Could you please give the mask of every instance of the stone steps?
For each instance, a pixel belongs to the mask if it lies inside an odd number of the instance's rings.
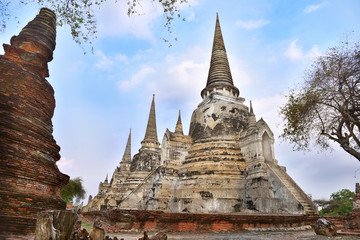
[[[274,172],[287,188],[292,194],[302,205],[306,214],[317,214],[317,212],[308,201],[310,201],[307,199],[301,194],[299,189],[295,187],[294,186],[291,180],[288,179],[291,178],[287,175],[288,174],[276,166],[272,167],[267,164],[270,169]]]
[[[338,235],[351,236],[360,236],[360,230],[348,231],[350,230],[338,230],[337,233]]]
[[[340,231],[344,229],[343,224],[343,219],[339,219],[339,218],[335,216],[333,217],[326,216],[325,218],[333,223],[336,227],[338,231]]]
[[[147,184],[149,179],[155,176],[155,174],[163,167],[157,167],[156,169],[151,172],[139,182],[135,182],[137,181],[135,179],[131,179],[131,177],[128,178],[130,182],[130,179],[134,181],[132,183],[136,183],[136,186],[135,184],[132,186],[134,186],[126,196],[124,196],[123,201],[125,201],[130,195],[134,193],[145,184]],[[139,180],[141,179],[136,179]]]

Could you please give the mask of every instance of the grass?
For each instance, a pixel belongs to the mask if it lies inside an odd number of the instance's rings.
[[[86,229],[89,233],[92,232],[93,229],[92,224],[92,223],[87,222],[82,219],[82,221],[81,226]]]

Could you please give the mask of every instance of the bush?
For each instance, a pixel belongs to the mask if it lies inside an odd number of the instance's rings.
[[[61,189],[60,194],[60,195],[65,202],[68,203],[74,203],[74,197],[75,199],[75,203],[78,203],[80,200],[85,198],[86,191],[84,189],[82,185],[82,179],[79,177],[78,177],[74,179],[70,179],[68,184]]]
[[[329,216],[340,215],[344,215],[351,212],[353,208],[353,200],[356,195],[355,193],[347,189],[343,189],[339,191],[331,194],[330,199],[328,202],[327,206],[322,209],[319,211],[319,215],[323,216],[325,215]]]

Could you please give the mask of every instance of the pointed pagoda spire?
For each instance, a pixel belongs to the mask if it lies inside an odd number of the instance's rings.
[[[159,145],[157,134],[156,122],[155,107],[155,101],[154,103],[155,94],[153,94],[153,97],[150,110],[147,126],[147,127],[144,139],[141,143],[142,145],[142,147],[159,147],[160,143]]]
[[[111,186],[114,180],[114,172],[113,174],[110,181],[110,184]]]
[[[131,161],[131,128],[130,131],[127,142],[126,146],[122,160],[123,163],[130,163]]]
[[[249,127],[254,127],[256,124],[256,118],[253,110],[252,103],[250,100],[250,108],[249,123]]]
[[[250,114],[253,115],[254,115],[252,104],[252,101],[250,99]]]
[[[181,119],[181,110],[179,110],[179,114],[177,122],[175,129],[175,133],[183,135],[183,131]]]
[[[108,173],[107,173],[104,183],[108,183]]]
[[[225,89],[232,95],[237,97],[239,94],[239,90],[233,85],[233,81],[226,52],[225,46],[222,35],[218,14],[217,13],[216,21],[212,53],[207,83],[206,87],[202,90],[201,95],[204,99],[208,94],[216,89],[221,90]]]

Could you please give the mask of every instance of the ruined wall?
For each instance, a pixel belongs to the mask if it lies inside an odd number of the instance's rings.
[[[141,149],[140,148],[139,153],[135,154],[131,163],[130,170],[131,172],[138,171],[148,171],[148,172],[152,171],[157,168],[160,164],[161,158],[161,152],[160,148],[155,148],[153,149]]]
[[[0,97],[0,223],[0,232],[4,234],[24,234],[33,232],[35,228],[35,219],[38,211],[49,209],[65,209],[66,205],[59,195],[61,189],[68,181],[68,177],[58,170],[56,163],[60,158],[59,152],[60,148],[56,143],[53,137],[52,118],[55,106],[54,90],[45,78],[49,76],[48,72],[47,63],[52,60],[52,53],[55,47],[56,27],[55,13],[48,9],[41,9],[39,15],[25,27],[21,31],[19,35],[11,38],[11,45],[4,44],[5,55],[0,56],[0,82],[1,86]]]
[[[239,144],[246,157],[246,173],[247,171],[246,181],[244,207],[249,212],[264,212],[286,214],[317,214],[317,208],[312,202],[310,198],[297,185],[286,172],[285,167],[279,166],[274,154],[274,137],[271,130],[262,118],[256,124],[240,134]]]
[[[245,185],[245,160],[238,143],[238,136],[241,131],[247,128],[248,124],[248,111],[247,107],[243,105],[243,99],[238,97],[224,96],[217,92],[213,92],[204,99],[194,111],[192,115],[189,134],[192,140],[192,144],[187,155],[180,168],[174,202],[176,203],[175,212],[220,213],[241,212]]]
[[[216,92],[213,92],[199,104],[198,108],[194,110],[191,120],[189,134],[193,141],[219,136],[237,136],[241,130],[247,129],[248,125],[249,111],[247,107],[243,105],[244,99],[239,97],[234,97],[224,96]]]
[[[110,209],[117,208],[124,198],[126,197],[140,185],[141,185],[146,177],[148,177],[151,172],[145,171],[137,171],[131,172],[129,171],[124,177],[124,181],[118,186],[114,187],[114,184],[107,183],[106,181],[100,183],[99,188],[99,192],[92,200],[84,209],[84,211],[92,211]]]
[[[265,163],[264,158],[258,157],[247,164],[247,172],[245,192],[246,197],[244,201],[245,208],[249,212],[258,213],[256,212],[287,214],[317,214],[317,208],[307,195],[291,178],[286,172],[284,168],[275,164]]]
[[[168,166],[172,165],[180,167],[183,162],[190,148],[192,140],[189,136],[185,135],[181,132],[182,133],[176,133],[171,132],[167,129],[164,135],[162,143],[162,148],[161,165],[164,166]]]
[[[145,178],[141,183],[137,185],[137,187],[121,200],[121,202],[118,207],[128,209],[136,209],[147,210],[148,208],[153,209],[154,206],[150,203],[155,197],[156,192],[161,186],[161,182],[164,177],[164,173],[165,169],[161,167],[158,167]]]
[[[218,212],[227,213],[240,211],[240,206],[244,195],[245,177],[245,160],[243,156],[236,140],[230,138],[224,139],[210,139],[192,144],[190,151],[180,169],[174,201],[176,202],[176,212],[218,213]]]
[[[255,228],[278,228],[276,229],[292,228],[313,225],[319,216],[313,215],[241,215],[219,214],[202,214],[180,213],[166,213],[159,211],[127,210],[108,210],[110,211],[92,212],[84,213],[83,217],[89,221],[93,221],[96,216],[100,217],[107,232],[113,233],[123,231],[155,231],[178,232],[206,233],[211,232],[237,232]]]
[[[171,132],[167,129],[164,135],[162,143],[162,157],[161,166],[152,172],[128,195],[122,200],[118,207],[119,208],[126,208],[147,210],[148,209],[155,210],[176,211],[173,209],[177,209],[176,203],[174,200],[174,194],[179,176],[179,169],[187,154],[191,144],[191,138],[183,134],[180,117],[179,118],[175,132]]]

